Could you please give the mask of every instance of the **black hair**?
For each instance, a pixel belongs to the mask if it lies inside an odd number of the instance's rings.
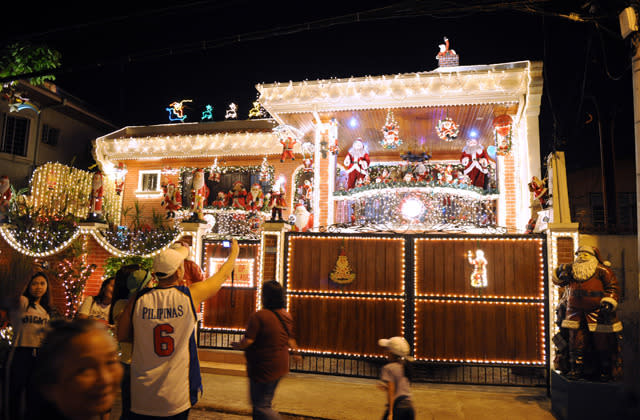
[[[285,300],[284,290],[278,281],[272,280],[263,283],[262,288],[262,304],[265,309],[270,309],[272,310],[284,308],[286,305]]]
[[[50,284],[48,278],[44,272],[40,271],[34,274],[29,281],[25,290],[22,295],[28,298],[28,307],[36,308],[35,305],[36,298],[31,294],[30,289],[31,284],[36,277],[42,277],[46,280],[47,288],[44,294],[40,299],[39,303],[45,310],[49,314],[51,314]]]
[[[62,363],[61,362],[62,358],[70,352],[70,344],[73,339],[78,336],[93,330],[98,330],[107,331],[104,324],[91,319],[81,318],[77,318],[73,320],[59,319],[50,322],[48,331],[45,336],[39,349],[34,372],[34,383],[41,387],[57,384]]]
[[[126,266],[122,266],[116,273],[115,278],[114,288],[112,296],[112,304],[110,307],[108,320],[109,324],[114,324],[113,314],[114,304],[119,300],[128,299],[130,291],[127,286],[127,282],[129,274],[141,268],[138,264],[131,264]]]
[[[96,301],[101,304],[104,304],[104,302],[106,290],[110,282],[115,280],[115,277],[109,277],[102,282],[99,292],[94,299]],[[112,295],[113,297],[113,292]],[[112,301],[113,303],[113,298]]]

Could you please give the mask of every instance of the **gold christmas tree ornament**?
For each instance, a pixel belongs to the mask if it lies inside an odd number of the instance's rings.
[[[352,271],[348,260],[345,252],[345,248],[343,244],[340,249],[340,251],[335,266],[333,270],[329,276],[332,281],[336,283],[343,284],[347,284],[353,282],[356,276],[356,274]]]

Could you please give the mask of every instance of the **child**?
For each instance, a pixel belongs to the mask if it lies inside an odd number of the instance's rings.
[[[410,362],[414,359],[409,355],[410,349],[408,342],[404,338],[396,336],[388,339],[379,339],[378,345],[385,348],[389,361],[381,370],[381,388],[387,391],[387,408],[382,420],[414,420],[415,414],[411,398],[410,384],[411,372]]]

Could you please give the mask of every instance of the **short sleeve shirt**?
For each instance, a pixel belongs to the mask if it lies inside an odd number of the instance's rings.
[[[276,310],[289,332],[288,334],[282,323],[272,310],[263,309],[252,314],[249,319],[245,337],[254,340],[253,344],[246,349],[245,354],[247,361],[247,371],[249,378],[261,383],[271,382],[281,378],[289,372],[289,334],[293,337],[293,322],[289,313],[283,309]]]
[[[411,397],[410,387],[410,383],[404,372],[404,366],[398,362],[392,362],[383,366],[380,377],[382,381],[395,384],[395,393],[394,400],[401,396]]]

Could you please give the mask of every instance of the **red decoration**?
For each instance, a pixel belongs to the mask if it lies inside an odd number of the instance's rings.
[[[512,145],[512,128],[513,120],[508,114],[504,114],[495,118],[493,122],[496,147],[496,152],[498,155],[505,156],[510,152]]]

